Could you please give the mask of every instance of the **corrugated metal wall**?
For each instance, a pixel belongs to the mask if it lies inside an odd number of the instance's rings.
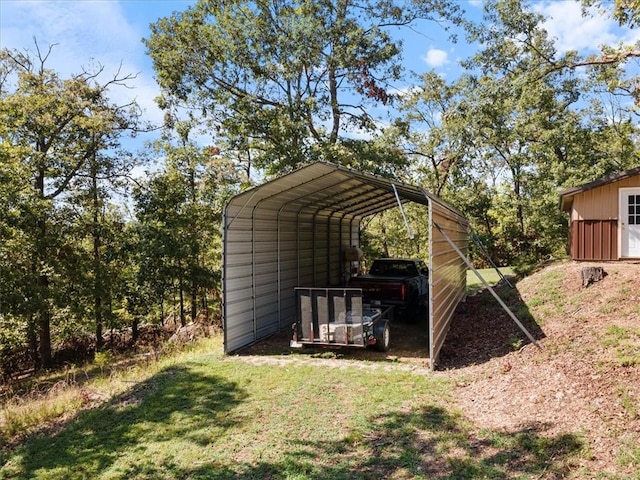
[[[295,304],[294,287],[302,285],[312,287],[339,286],[348,270],[348,264],[343,261],[345,249],[352,245],[359,245],[359,221],[348,215],[334,215],[285,206],[279,209],[272,209],[266,201],[252,208],[241,208],[241,201],[229,205],[225,211],[223,278],[224,292],[225,350],[231,352],[281,330],[285,326],[292,324],[295,318]]]
[[[430,283],[430,329],[433,338],[430,339],[430,358],[432,369],[437,363],[439,354],[448,332],[451,320],[458,304],[464,297],[466,293],[466,276],[467,266],[464,260],[455,250],[435,225],[437,224],[464,255],[468,255],[468,221],[457,213],[436,202],[430,202],[430,270],[431,274]]]
[[[618,260],[618,219],[612,220],[579,220],[571,222],[569,243],[570,245],[570,255],[575,260],[601,261],[602,260]]]

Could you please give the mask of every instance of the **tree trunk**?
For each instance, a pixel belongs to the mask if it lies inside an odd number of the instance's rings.
[[[38,331],[40,339],[39,346],[39,355],[42,368],[48,368],[52,366],[52,349],[51,342],[50,319],[51,316],[48,302],[44,302],[47,304],[40,313],[38,321]],[[47,284],[48,289],[48,278],[43,277]]]
[[[182,275],[180,275],[179,280],[179,308],[180,322],[182,327],[186,326],[186,322],[184,304],[184,288]]]
[[[389,253],[387,240],[386,229],[383,224],[381,227],[383,256],[386,258],[390,257]]]
[[[583,267],[581,271],[582,281],[582,286],[587,287],[592,284],[600,281],[606,276],[606,272],[604,272],[603,267]]]
[[[94,280],[94,312],[96,343],[96,350],[100,350],[103,346],[103,318],[102,311],[103,307],[102,302],[103,287],[101,255],[100,251],[101,247],[101,238],[99,226],[99,204],[97,178],[97,166],[94,155],[92,166],[92,200],[93,216],[92,220],[93,224],[92,228],[93,244]]]
[[[340,110],[338,98],[338,81],[336,75],[336,68],[332,61],[329,62],[328,69],[329,88],[330,98],[330,103],[332,114],[332,124],[329,137],[329,143],[333,144],[337,143],[340,127]],[[345,21],[347,2],[340,0],[336,6],[336,24],[339,24]],[[335,40],[336,43],[340,41]]]
[[[208,321],[209,319],[209,312],[208,303],[207,288],[203,288],[202,299],[202,306],[205,316],[205,320]]]
[[[41,211],[37,223],[36,229],[38,236],[36,240],[36,271],[41,271],[37,278],[38,303],[39,311],[37,317],[39,341],[39,354],[40,366],[47,368],[51,366],[52,360],[50,321],[51,316],[49,298],[50,294],[49,289],[49,279],[47,273],[41,270],[41,266],[47,264],[47,252],[48,250],[46,216],[44,211]],[[40,198],[44,200],[44,187],[45,171],[41,167],[36,178],[35,183],[36,190]]]
[[[38,339],[37,328],[35,320],[32,313],[30,314],[27,321],[27,333],[28,345],[31,358],[33,363],[33,367],[36,368],[40,365],[40,361],[38,351]]]
[[[194,285],[191,292],[191,318],[193,322],[195,322],[197,318],[198,309],[197,300],[197,291],[198,289],[196,285]]]
[[[139,337],[139,320],[137,316],[133,319],[132,326],[132,344],[136,343]]]

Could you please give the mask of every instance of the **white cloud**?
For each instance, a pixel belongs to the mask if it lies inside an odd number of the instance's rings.
[[[535,10],[549,18],[544,25],[550,37],[555,39],[556,48],[561,53],[573,50],[583,53],[594,53],[599,51],[602,45],[616,45],[620,42],[631,43],[637,41],[639,32],[621,28],[609,16],[592,9],[589,16],[583,16],[580,2],[565,0],[564,1],[542,2],[535,4]]]
[[[33,39],[36,38],[41,48],[56,44],[51,60],[57,70],[64,74],[76,73],[82,65],[88,64],[93,60],[116,68],[120,64],[145,53],[140,41],[141,33],[130,27],[118,2],[88,1],[69,1],[61,2],[39,1],[24,2],[4,1],[2,8],[3,25],[1,42],[4,48],[34,49]]]
[[[424,61],[431,67],[439,67],[447,63],[448,59],[448,55],[446,51],[439,49],[431,48],[423,58]]]
[[[46,54],[50,45],[55,45],[44,67],[57,71],[63,78],[81,72],[83,68],[93,72],[100,65],[104,70],[97,80],[101,83],[109,82],[120,70],[120,75],[138,75],[126,83],[130,88],[118,87],[110,89],[110,101],[121,105],[135,99],[145,112],[145,119],[154,122],[161,122],[162,114],[153,101],[160,91],[154,79],[150,60],[141,41],[148,33],[145,26],[134,25],[127,19],[120,2],[111,0],[103,1],[70,0],[64,1],[24,1],[2,0],[0,4],[0,47],[23,51],[28,50],[35,54],[34,37],[42,53]]]

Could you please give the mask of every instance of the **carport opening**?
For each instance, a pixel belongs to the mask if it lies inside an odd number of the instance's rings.
[[[319,288],[344,285],[345,279],[354,272],[348,253],[362,246],[363,224],[382,212],[412,203],[422,206],[428,246],[426,258],[429,265],[428,349],[433,369],[455,308],[466,292],[466,264],[433,225],[436,221],[462,251],[467,253],[468,222],[459,212],[421,188],[355,171],[325,162],[318,162],[234,196],[225,207],[223,225],[223,322],[226,353],[232,353],[269,336],[290,328],[297,316],[295,287]]]

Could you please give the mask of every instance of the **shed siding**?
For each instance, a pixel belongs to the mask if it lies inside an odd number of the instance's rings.
[[[574,260],[587,261],[615,260],[619,259],[618,242],[619,188],[640,187],[640,175],[634,175],[575,194],[571,204],[569,250],[571,256]]]
[[[467,266],[465,262],[435,226],[436,223],[456,245],[459,250],[466,256],[468,249],[468,223],[464,218],[435,202],[430,202],[430,222],[431,227],[430,242],[430,273],[431,277],[429,294],[430,300],[430,331],[433,337],[430,341],[430,360],[432,367],[437,363],[439,354],[448,332],[451,320],[459,301],[463,299],[466,293],[466,274]]]
[[[614,220],[580,220],[571,222],[570,235],[570,251],[571,257],[575,260],[599,261],[604,260],[618,260],[618,222],[615,218]]]
[[[640,187],[640,176],[635,176],[576,194],[573,200],[573,204],[571,214],[571,222],[585,220],[613,220],[618,218],[618,189],[628,187]]]

